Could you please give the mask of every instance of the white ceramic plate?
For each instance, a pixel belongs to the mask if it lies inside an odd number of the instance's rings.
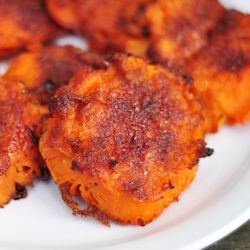
[[[218,240],[234,230],[250,218],[250,123],[243,126],[229,127],[223,127],[218,134],[207,136],[208,146],[215,148],[215,153],[212,157],[202,160],[200,166],[197,177],[189,188],[180,196],[180,201],[173,204],[156,220],[145,227],[131,226],[123,226],[112,223],[110,229],[89,218],[73,217],[70,210],[61,199],[57,188],[52,181],[48,184],[40,182],[35,183],[34,187],[29,189],[29,198],[18,201],[13,201],[5,208],[0,210],[0,249],[36,250],[41,249],[52,250],[103,249],[138,249],[149,250],[200,249]],[[222,1],[232,7],[238,7],[242,10],[250,11],[250,4],[243,0]],[[73,43],[79,46],[84,46],[80,40],[71,38],[59,41],[60,44]],[[0,67],[2,73],[6,67],[3,63]]]

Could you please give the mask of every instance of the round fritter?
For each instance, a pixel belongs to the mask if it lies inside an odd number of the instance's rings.
[[[149,31],[151,35],[150,44],[148,52],[148,56],[153,62],[162,63],[172,66],[180,65],[187,59],[194,55],[198,50],[204,46],[207,42],[208,33],[213,29],[221,18],[225,10],[218,2],[217,0],[173,0],[169,1],[163,0],[156,0],[156,2],[149,7],[146,12],[146,17],[149,28]]]
[[[203,106],[203,114],[205,118],[205,127],[206,131],[213,132],[217,131],[219,125],[225,121],[231,124],[242,123],[250,118],[250,15],[246,15],[235,11],[228,11],[219,25],[212,35],[208,45],[186,64],[185,70],[189,72],[194,78],[194,88],[195,94],[200,100]]]
[[[1,104],[0,111],[0,119],[1,123],[0,132],[1,157],[0,168],[0,206],[8,202],[11,198],[20,197],[21,191],[25,192],[24,185],[31,184],[32,180],[37,177],[40,171],[38,165],[44,170],[38,149],[36,140],[41,135],[43,121],[50,111],[48,107],[51,97],[59,86],[68,83],[73,74],[83,66],[89,66],[95,68],[104,68],[105,66],[101,56],[91,52],[84,52],[71,46],[59,47],[61,46],[52,45],[33,52],[27,52],[20,55],[13,61],[8,71],[4,76],[5,80],[1,80],[0,91],[0,100]]]
[[[124,51],[136,54],[137,55],[144,55],[146,51],[148,43],[147,38],[148,36],[144,13],[147,5],[154,0],[136,0],[132,1],[120,0],[105,0],[101,1],[97,0],[78,0],[74,1],[70,0],[47,0],[47,4],[51,14],[59,24],[66,28],[68,28],[84,35],[87,39],[91,48],[95,50],[103,52],[112,51]]]
[[[30,185],[35,178],[41,173],[38,165],[40,161],[40,156],[37,145],[33,137],[31,130],[27,121],[25,118],[24,112],[28,112],[30,117],[33,115],[29,107],[28,100],[24,91],[23,85],[10,82],[0,79],[0,207],[7,203],[13,198],[16,199],[21,198],[26,196],[26,191],[25,186]]]
[[[209,153],[204,144],[200,114],[200,108],[189,91],[188,86],[177,77],[160,66],[149,65],[141,59],[119,54],[109,58],[109,67],[105,70],[97,70],[83,69],[76,73],[69,84],[59,89],[54,98],[51,107],[51,117],[47,121],[44,133],[40,142],[40,150],[55,181],[63,193],[65,200],[71,204],[71,200],[65,197],[67,192],[68,196],[81,195],[86,202],[109,217],[122,223],[130,223],[143,225],[151,221],[161,213],[191,182],[195,175],[199,158],[205,156]]]
[[[0,34],[0,58],[6,57],[24,48],[40,43],[50,40],[59,34],[59,30],[56,24],[55,25],[46,12],[44,2],[40,0],[7,0],[0,0],[0,25],[1,29]]]
[[[100,55],[92,52],[84,52],[81,50],[71,46],[63,46],[51,45],[32,52],[27,52],[20,55],[13,61],[10,67],[4,76],[4,78],[8,80],[22,82],[29,94],[30,103],[35,105],[36,108],[39,107],[37,118],[34,122],[34,126],[40,127],[41,123],[39,123],[41,117],[49,112],[48,107],[51,97],[58,87],[68,83],[73,74],[83,66],[89,66],[95,68],[103,68],[105,67],[103,59]]]

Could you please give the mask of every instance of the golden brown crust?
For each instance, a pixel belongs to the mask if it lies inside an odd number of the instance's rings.
[[[6,57],[20,50],[36,44],[45,42],[52,39],[59,34],[59,28],[53,22],[47,14],[45,9],[44,2],[40,0],[21,0],[23,1],[15,0],[0,0],[0,24],[1,28],[0,37],[0,58]]]
[[[109,61],[109,68],[105,70],[94,71],[89,69],[84,69],[76,73],[69,85],[62,87],[57,93],[51,106],[52,117],[48,120],[45,133],[42,138],[40,149],[54,179],[59,186],[71,181],[71,195],[79,194],[79,189],[83,198],[91,205],[95,206],[110,217],[124,223],[145,224],[153,219],[188,186],[195,174],[199,158],[207,154],[203,137],[201,126],[200,110],[192,95],[188,90],[188,86],[175,76],[159,66],[149,65],[141,59],[118,54],[111,57]],[[121,204],[126,204],[126,209],[121,207]]]
[[[99,69],[105,67],[103,57],[100,55],[93,52],[84,52],[79,49],[69,45],[65,46],[50,45],[39,49],[36,51],[23,53],[14,60],[3,78],[13,81],[19,81],[23,83],[28,91],[35,94],[40,103],[44,104],[48,104],[51,97],[57,88],[68,83],[73,74],[83,66],[88,66]]]
[[[56,45],[52,45],[39,49],[36,51],[23,53],[16,58],[12,63],[10,67],[4,76],[6,80],[22,82],[29,94],[30,102],[34,105],[37,110],[37,119],[33,121],[35,127],[39,125],[37,130],[40,130],[40,119],[49,112],[48,106],[53,95],[58,87],[68,83],[73,74],[83,66],[97,68],[104,68],[105,66],[102,56],[92,52],[84,52],[72,46],[65,46],[61,47]]]
[[[59,86],[68,83],[73,74],[83,66],[97,68],[104,68],[105,66],[102,57],[97,54],[90,52],[84,52],[71,46],[59,47],[61,46],[52,45],[38,50],[34,52],[27,52],[20,55],[13,61],[8,71],[4,76],[5,80],[1,79],[0,94],[0,153],[0,207],[11,199],[25,197],[26,194],[24,186],[32,183],[33,179],[39,175],[40,171],[39,167],[42,163],[38,150],[36,138],[40,136],[42,128],[42,122],[49,112],[48,106],[50,102],[51,97]],[[45,168],[41,168],[42,174]]]
[[[21,198],[26,196],[25,187],[23,186],[30,185],[35,178],[40,174],[39,163],[40,157],[36,143],[29,125],[24,117],[24,112],[28,112],[31,117],[33,112],[30,112],[28,100],[21,84],[17,84],[0,79],[0,207],[7,203],[13,198]]]
[[[124,51],[144,56],[148,44],[147,40],[148,36],[144,13],[147,5],[154,0],[137,0],[133,1],[119,0],[120,1],[112,0],[102,0],[104,1],[94,0],[75,1],[69,0],[47,0],[47,2],[51,15],[64,27],[72,29],[76,32],[81,33],[87,38],[92,49],[103,52],[112,51]]]
[[[186,70],[194,76],[194,88],[196,95],[201,101],[203,105],[203,113],[206,122],[205,126],[207,131],[213,132],[217,130],[219,125],[225,121],[231,124],[244,122],[250,118],[250,91],[249,93],[250,85],[249,77],[250,73],[250,15],[246,15],[235,11],[228,11],[221,22],[211,36],[209,44],[187,63]]]
[[[103,224],[107,226],[109,226],[109,222],[108,217],[104,214],[99,211],[101,210],[99,210],[93,206],[88,206],[87,209],[81,209],[79,208],[79,204],[74,200],[73,199],[72,195],[70,192],[70,188],[72,187],[72,183],[68,182],[65,182],[59,186],[59,188],[61,192],[62,198],[64,201],[72,210],[73,215],[79,215],[87,217],[87,216],[95,218]]]
[[[154,62],[177,66],[182,64],[184,61],[192,56],[207,43],[208,34],[216,25],[221,18],[225,10],[218,2],[217,0],[173,0],[169,1],[161,0],[157,0],[156,3],[151,5],[146,12],[147,21],[149,26],[149,31],[151,35],[150,45],[148,53],[149,58]]]

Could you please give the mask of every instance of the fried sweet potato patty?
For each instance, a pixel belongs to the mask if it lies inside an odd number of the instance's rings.
[[[0,79],[0,150],[1,157],[0,166],[0,207],[13,198],[21,198],[25,193],[24,186],[32,183],[33,179],[39,175],[40,171],[38,166],[42,167],[40,155],[36,141],[41,134],[43,118],[49,113],[49,105],[51,97],[59,86],[66,84],[77,70],[84,66],[96,68],[101,68],[105,67],[102,58],[97,54],[90,52],[84,52],[71,46],[59,47],[61,46],[52,45],[33,52],[27,52],[20,55],[13,61],[8,71],[4,76],[4,80]]]
[[[0,34],[0,58],[6,57],[21,49],[26,48],[35,44],[41,43],[50,40],[56,36],[59,32],[58,27],[53,22],[47,14],[45,9],[44,2],[40,0],[0,0],[0,25],[1,29]]]
[[[200,108],[193,96],[188,90],[188,85],[184,83],[177,77],[160,66],[149,65],[141,59],[119,54],[110,57],[108,69],[104,70],[97,70],[83,69],[76,73],[69,84],[59,89],[54,98],[51,107],[51,117],[47,121],[44,133],[40,142],[40,150],[55,181],[62,191],[64,199],[76,212],[77,208],[73,206],[71,196],[81,195],[84,200],[94,208],[118,222],[144,225],[158,216],[191,182],[195,175],[199,158],[206,156],[209,152],[205,147],[201,125]],[[81,214],[87,215],[86,211]]]
[[[226,121],[228,124],[242,123],[250,118],[250,15],[246,15],[235,11],[228,11],[225,15],[222,21],[212,35],[208,45],[187,63],[186,67],[186,71],[193,75],[194,79],[194,90],[197,96],[200,100],[203,106],[203,113],[206,123],[205,127],[207,131],[214,132],[218,129],[219,124]]]
[[[101,68],[105,67],[102,57],[95,53],[91,52],[84,52],[81,50],[71,46],[63,46],[51,45],[32,52],[27,52],[20,55],[13,61],[10,67],[4,76],[5,79],[12,81],[17,81],[23,83],[28,93],[29,93],[30,103],[35,105],[35,109],[37,109],[37,118],[33,120],[34,126],[40,128],[35,130],[41,130],[40,119],[49,112],[48,108],[52,95],[55,93],[56,89],[62,85],[67,84],[74,73],[82,67],[87,66],[95,68]]]
[[[105,0],[101,1],[97,0],[74,0],[76,1],[68,0],[47,0],[48,8],[52,16],[58,23],[64,27],[75,31],[75,32],[83,34],[87,39],[92,49],[103,52],[112,51],[124,51],[140,55],[144,55],[146,51],[148,42],[147,40],[148,34],[147,32],[144,13],[147,5],[154,0],[136,0],[132,1],[120,0]]]
[[[218,2],[217,0],[173,0],[169,1],[165,0],[156,0],[156,2],[149,7],[146,12],[146,17],[149,28],[149,31],[151,35],[148,55],[153,62],[162,63],[172,66],[179,65],[192,56],[207,43],[208,34],[216,25],[222,16],[225,10]]]
[[[23,113],[25,112],[29,113],[30,118],[32,115],[32,109],[30,109],[27,97],[22,84],[17,84],[0,79],[0,207],[7,203],[13,198],[18,199],[26,196],[25,186],[30,185],[35,178],[41,173],[38,165],[40,160],[40,155],[38,151],[38,148],[34,139],[29,125],[25,117],[29,115]]]

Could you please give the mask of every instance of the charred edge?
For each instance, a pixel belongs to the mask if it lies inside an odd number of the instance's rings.
[[[210,148],[207,147],[202,153],[200,157],[203,158],[209,157],[214,153],[214,149]]]
[[[48,80],[45,80],[43,84],[35,88],[28,90],[29,93],[35,93],[37,94],[46,92],[44,93],[53,93],[56,89],[57,88],[56,83],[55,85],[52,81]]]
[[[78,203],[77,203],[73,200],[71,194],[70,196],[69,190],[72,184],[70,182],[66,182],[62,184],[59,187],[61,194],[62,198],[67,205],[72,209],[73,214],[75,213],[74,211],[78,209]]]
[[[119,162],[117,159],[113,158],[112,157],[109,161],[109,166],[111,169],[115,169],[114,168]]]
[[[81,166],[78,161],[74,159],[73,161],[72,159],[71,165],[71,169],[74,171],[81,171],[82,167],[81,169]]]
[[[70,105],[71,105],[73,101],[71,96],[70,95],[66,93],[62,93],[62,94],[57,97],[56,97],[53,99],[52,100],[49,108],[51,113],[65,113]]]
[[[164,67],[166,68],[171,72],[177,77],[179,78],[180,76],[180,80],[184,81],[184,83],[189,85],[193,85],[194,81],[194,77],[193,79],[192,75],[188,74],[187,72],[183,72],[178,66],[174,66],[169,64],[165,64]]]
[[[170,181],[166,183],[165,182],[162,188],[163,192],[164,191],[171,189],[174,189],[175,187],[173,183],[171,182],[173,181]]]
[[[30,136],[34,145],[38,145],[39,143],[39,138],[37,134],[35,133],[36,132],[28,128],[28,130],[30,134]]]
[[[39,164],[40,169],[41,173],[40,175],[40,179],[45,182],[50,180],[51,175],[48,168],[44,165],[46,164]]]
[[[133,55],[132,53],[122,53],[110,52],[104,56],[104,59],[105,61],[114,65],[117,65],[119,68],[122,64],[122,63],[125,59],[126,58]]]
[[[117,73],[117,77],[122,80],[120,81],[123,82],[130,82],[130,80],[128,79],[126,70],[123,65],[124,62],[130,57],[136,58],[138,59],[142,59],[138,56],[131,54],[133,53],[126,52],[128,53],[116,53],[110,54],[107,58],[108,63],[113,67],[114,67]]]
[[[83,67],[84,66],[91,66],[89,67],[88,68],[89,72],[92,72],[93,68],[95,70],[102,69],[106,69],[107,65],[105,63],[103,54],[102,56],[94,52],[84,52],[79,54],[77,53],[76,55],[77,61],[80,61]]]
[[[109,220],[108,216],[103,213],[97,208],[93,206],[89,206],[84,212],[85,212],[84,216],[90,216],[94,218],[100,222],[104,225],[110,227]]]
[[[159,55],[158,51],[155,47],[155,46],[151,44],[151,47],[150,45],[147,51],[147,56],[153,64],[154,63],[163,63],[160,56]]]
[[[35,89],[34,90],[37,95],[39,95],[40,103],[43,105],[48,105],[50,102],[51,98],[57,90],[58,86],[51,81],[50,80],[46,80],[43,84]]]
[[[112,53],[108,55],[107,54],[106,58],[109,64],[113,67],[114,67],[117,73],[117,76],[121,79],[126,82],[128,82],[127,76],[126,75],[126,71],[124,70],[123,63],[128,57],[132,56],[132,54],[130,53],[122,53],[124,54],[118,53]]]
[[[228,71],[233,72],[237,72],[239,71],[246,66],[249,62],[250,61],[243,52],[239,52],[237,53],[232,53],[232,57],[226,61],[225,68]]]
[[[15,187],[16,189],[16,193],[13,198],[15,200],[17,200],[27,197],[27,191],[26,187],[21,185],[17,183],[16,183]]]
[[[124,52],[124,48],[122,44],[120,43],[115,42],[111,40],[107,40],[104,46],[105,51],[109,52],[113,52],[114,51],[119,53],[123,53]]]
[[[55,113],[64,115],[68,110],[69,108],[75,104],[80,104],[87,103],[88,101],[88,97],[82,97],[74,95],[72,95],[69,93],[61,93],[60,95],[52,99],[52,100],[49,107],[51,113]]]
[[[137,17],[141,15],[144,15],[145,11],[146,13],[147,5],[144,3],[140,3],[142,4],[139,4],[136,12],[134,16],[134,18],[135,24],[137,21]],[[142,35],[142,36],[147,37],[151,36],[150,35],[150,31],[148,25],[147,26],[146,24],[142,26],[142,31],[141,29]]]
[[[192,85],[194,82],[194,80],[192,76],[188,74],[184,73],[181,75],[181,76],[185,82],[186,83],[190,85]]]
[[[137,222],[140,226],[145,226],[147,224],[142,220],[144,219],[139,218],[138,217]]]
[[[235,28],[233,27],[238,26],[238,20],[237,22],[236,12],[233,10],[227,10],[223,16],[218,24],[218,26],[214,32],[212,31],[211,30],[210,36],[211,36],[223,33],[229,28]]]
[[[174,189],[175,187],[171,181],[169,181],[168,184],[168,188],[170,189]]]
[[[87,217],[88,216],[92,217],[96,219],[102,223],[103,225],[110,226],[108,218],[105,214],[100,211],[95,207],[94,206],[90,206],[86,209],[80,209],[78,203],[74,201],[72,196],[69,192],[70,186],[71,188],[71,183],[67,182],[66,182],[61,185],[60,186],[59,188],[61,192],[62,198],[64,201],[72,210],[73,215],[79,215]]]

